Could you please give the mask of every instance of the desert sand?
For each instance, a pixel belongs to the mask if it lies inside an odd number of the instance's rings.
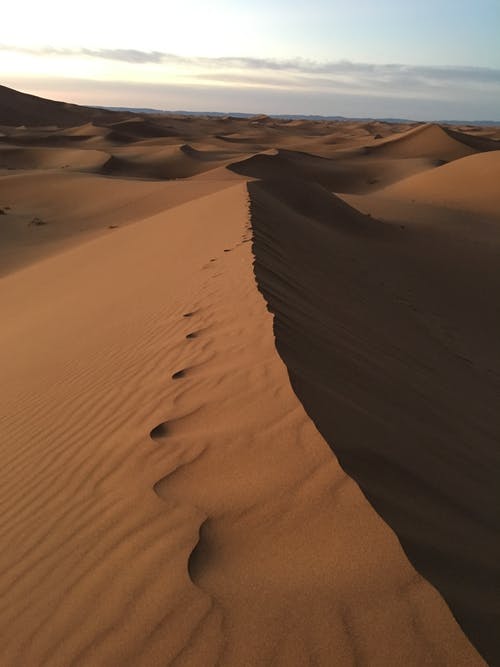
[[[498,506],[500,359],[498,352],[500,211],[500,130],[418,124],[274,120],[119,114],[47,101],[0,88],[0,405],[1,514],[0,589],[0,664],[7,666],[180,666],[335,665],[476,667],[500,664]]]

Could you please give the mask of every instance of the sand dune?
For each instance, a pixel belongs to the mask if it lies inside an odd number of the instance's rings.
[[[97,125],[93,122],[89,122],[82,125],[61,130],[57,130],[59,136],[70,137],[76,137],[91,138],[97,136],[105,136],[111,131],[107,128]]]
[[[0,233],[0,276],[96,235],[115,233],[117,228],[232,185],[217,178],[212,180],[189,183],[180,181],[163,182],[153,181],[137,181],[57,170],[57,172],[46,171],[42,173],[36,171],[0,176],[0,207],[4,212],[1,218]],[[34,219],[42,220],[43,225],[32,225]]]
[[[479,215],[500,217],[500,150],[472,155],[443,166],[431,172],[425,172],[403,180],[383,190],[380,194],[389,199],[404,199],[421,204],[429,204],[457,209]]]
[[[217,134],[215,138],[225,142],[234,143],[248,144],[259,145],[259,137],[249,137],[242,133],[230,133],[228,134]]]
[[[443,128],[449,136],[469,146],[478,151],[484,151],[499,150],[500,144],[500,134],[499,127],[494,127],[488,130],[484,131],[484,128],[477,128],[475,127],[462,129],[443,126]],[[483,129],[482,135],[476,130]]]
[[[115,140],[127,143],[136,141],[142,139],[165,137],[176,137],[180,134],[173,128],[139,118],[131,118],[133,119],[118,122],[111,125],[110,130],[109,138]]]
[[[281,149],[276,151],[265,151],[239,162],[228,165],[232,171],[249,177],[261,179],[271,179],[296,178],[310,182],[318,183],[333,191],[349,193],[360,193],[369,192],[421,171],[429,169],[437,165],[436,161],[424,158],[382,160],[371,157],[367,158],[363,151],[356,150],[339,153],[334,157],[327,158],[300,152]]]
[[[121,119],[129,118],[132,114],[124,113],[118,113],[96,108],[84,107],[63,102],[48,100],[11,89],[0,85],[0,126],[5,125],[18,127],[25,125],[42,127],[47,126],[73,126],[91,121],[102,122],[115,122]]]
[[[456,133],[452,136],[446,129],[434,124],[429,124],[415,128],[400,136],[380,140],[377,146],[370,147],[366,150],[389,157],[410,158],[432,158],[448,162],[474,153],[475,149],[468,143],[464,143],[460,133]]]
[[[9,417],[2,427],[4,448],[3,528],[10,545],[2,564],[5,642],[2,648],[3,664],[154,664],[176,660],[176,664],[305,664],[313,658],[321,664],[350,664],[358,654],[374,655],[373,664],[482,665],[437,594],[411,569],[395,539],[331,455],[291,391],[284,368],[275,355],[269,315],[254,285],[248,229],[246,186],[242,184],[91,242],[3,280],[0,305],[9,325],[1,331],[5,382],[2,400]],[[48,297],[33,308],[32,290],[35,283]],[[58,318],[73,304],[79,304],[70,317]],[[28,340],[19,333],[36,329],[37,336]],[[14,484],[21,473],[25,484]],[[379,634],[386,638],[380,651]],[[101,324],[89,330],[88,321]]]
[[[102,151],[94,150],[84,150],[64,148],[20,148],[11,147],[0,148],[0,169],[56,169],[99,170],[109,158],[108,154]]]
[[[477,234],[472,249],[456,227],[427,225],[401,229],[399,224],[352,224],[359,213],[343,212],[336,199],[316,210],[307,200],[320,201],[315,191],[305,184],[291,188],[287,181],[249,184],[252,203],[257,279],[275,317],[274,327],[278,349],[287,366],[295,392],[349,475],[357,480],[368,499],[397,534],[411,562],[441,591],[462,626],[493,661],[496,652],[497,590],[490,588],[498,570],[499,546],[495,525],[500,498],[496,479],[499,461],[496,443],[500,430],[498,411],[500,369],[497,352],[498,313],[491,310],[491,297],[500,287],[496,270],[499,236]]]
[[[24,147],[71,148],[79,148],[86,145],[89,141],[102,140],[101,135],[85,136],[77,134],[73,135],[66,135],[58,128],[55,130],[45,131],[38,133],[31,131],[5,137],[0,144],[9,146]]]
[[[235,157],[234,153],[230,154],[214,151],[204,151],[195,149],[187,144],[171,146],[130,148],[124,150],[114,149],[113,154],[102,168],[102,172],[107,174],[159,179],[169,179],[188,178],[195,175],[231,162]]]
[[[21,107],[24,97],[0,88],[0,157],[10,168],[0,173],[0,367],[1,550],[0,555],[0,665],[93,667],[171,665],[385,666],[474,667],[499,664],[497,590],[499,554],[496,526],[499,417],[498,310],[492,304],[498,291],[497,153],[491,135],[480,136],[472,130],[396,123],[291,121],[259,118],[103,115],[30,97],[14,123],[9,100]],[[36,127],[14,128],[33,116],[37,112]]]

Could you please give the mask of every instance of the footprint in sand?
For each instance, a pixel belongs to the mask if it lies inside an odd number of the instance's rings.
[[[185,413],[168,419],[168,420],[160,423],[151,430],[149,434],[150,438],[154,441],[160,441],[168,437],[169,438],[175,435],[184,422],[197,412],[199,408],[195,408]]]
[[[208,518],[200,525],[198,540],[189,557],[188,562],[188,573],[191,580],[195,585],[200,586],[200,581],[203,574],[214,558],[216,553],[213,542],[210,538],[210,530],[212,526],[212,520]]]
[[[151,430],[150,435],[151,440],[160,440],[168,436],[169,431],[167,422],[161,423]]]

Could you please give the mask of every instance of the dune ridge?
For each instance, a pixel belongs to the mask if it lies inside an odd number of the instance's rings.
[[[102,109],[86,107],[62,102],[49,100],[25,93],[0,85],[0,125],[19,126],[25,125],[42,127],[47,125],[64,126],[73,126],[93,120],[97,122],[111,122],[130,117],[131,114],[124,112],[115,112]]]
[[[465,133],[456,131],[436,124],[425,124],[409,130],[401,135],[380,140],[376,145],[369,146],[366,150],[371,153],[381,154],[392,157],[435,157],[446,162],[462,158],[477,151],[497,150],[497,142],[485,138],[483,139],[472,137]]]

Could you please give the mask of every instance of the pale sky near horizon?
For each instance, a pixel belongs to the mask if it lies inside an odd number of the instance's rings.
[[[34,94],[84,104],[193,110],[392,117],[423,119],[500,119],[500,0],[441,0],[413,2],[390,0],[310,0],[266,0],[159,1],[155,0],[108,2],[93,0],[73,5],[61,0],[27,0],[2,7],[2,31],[0,35],[0,83]]]

